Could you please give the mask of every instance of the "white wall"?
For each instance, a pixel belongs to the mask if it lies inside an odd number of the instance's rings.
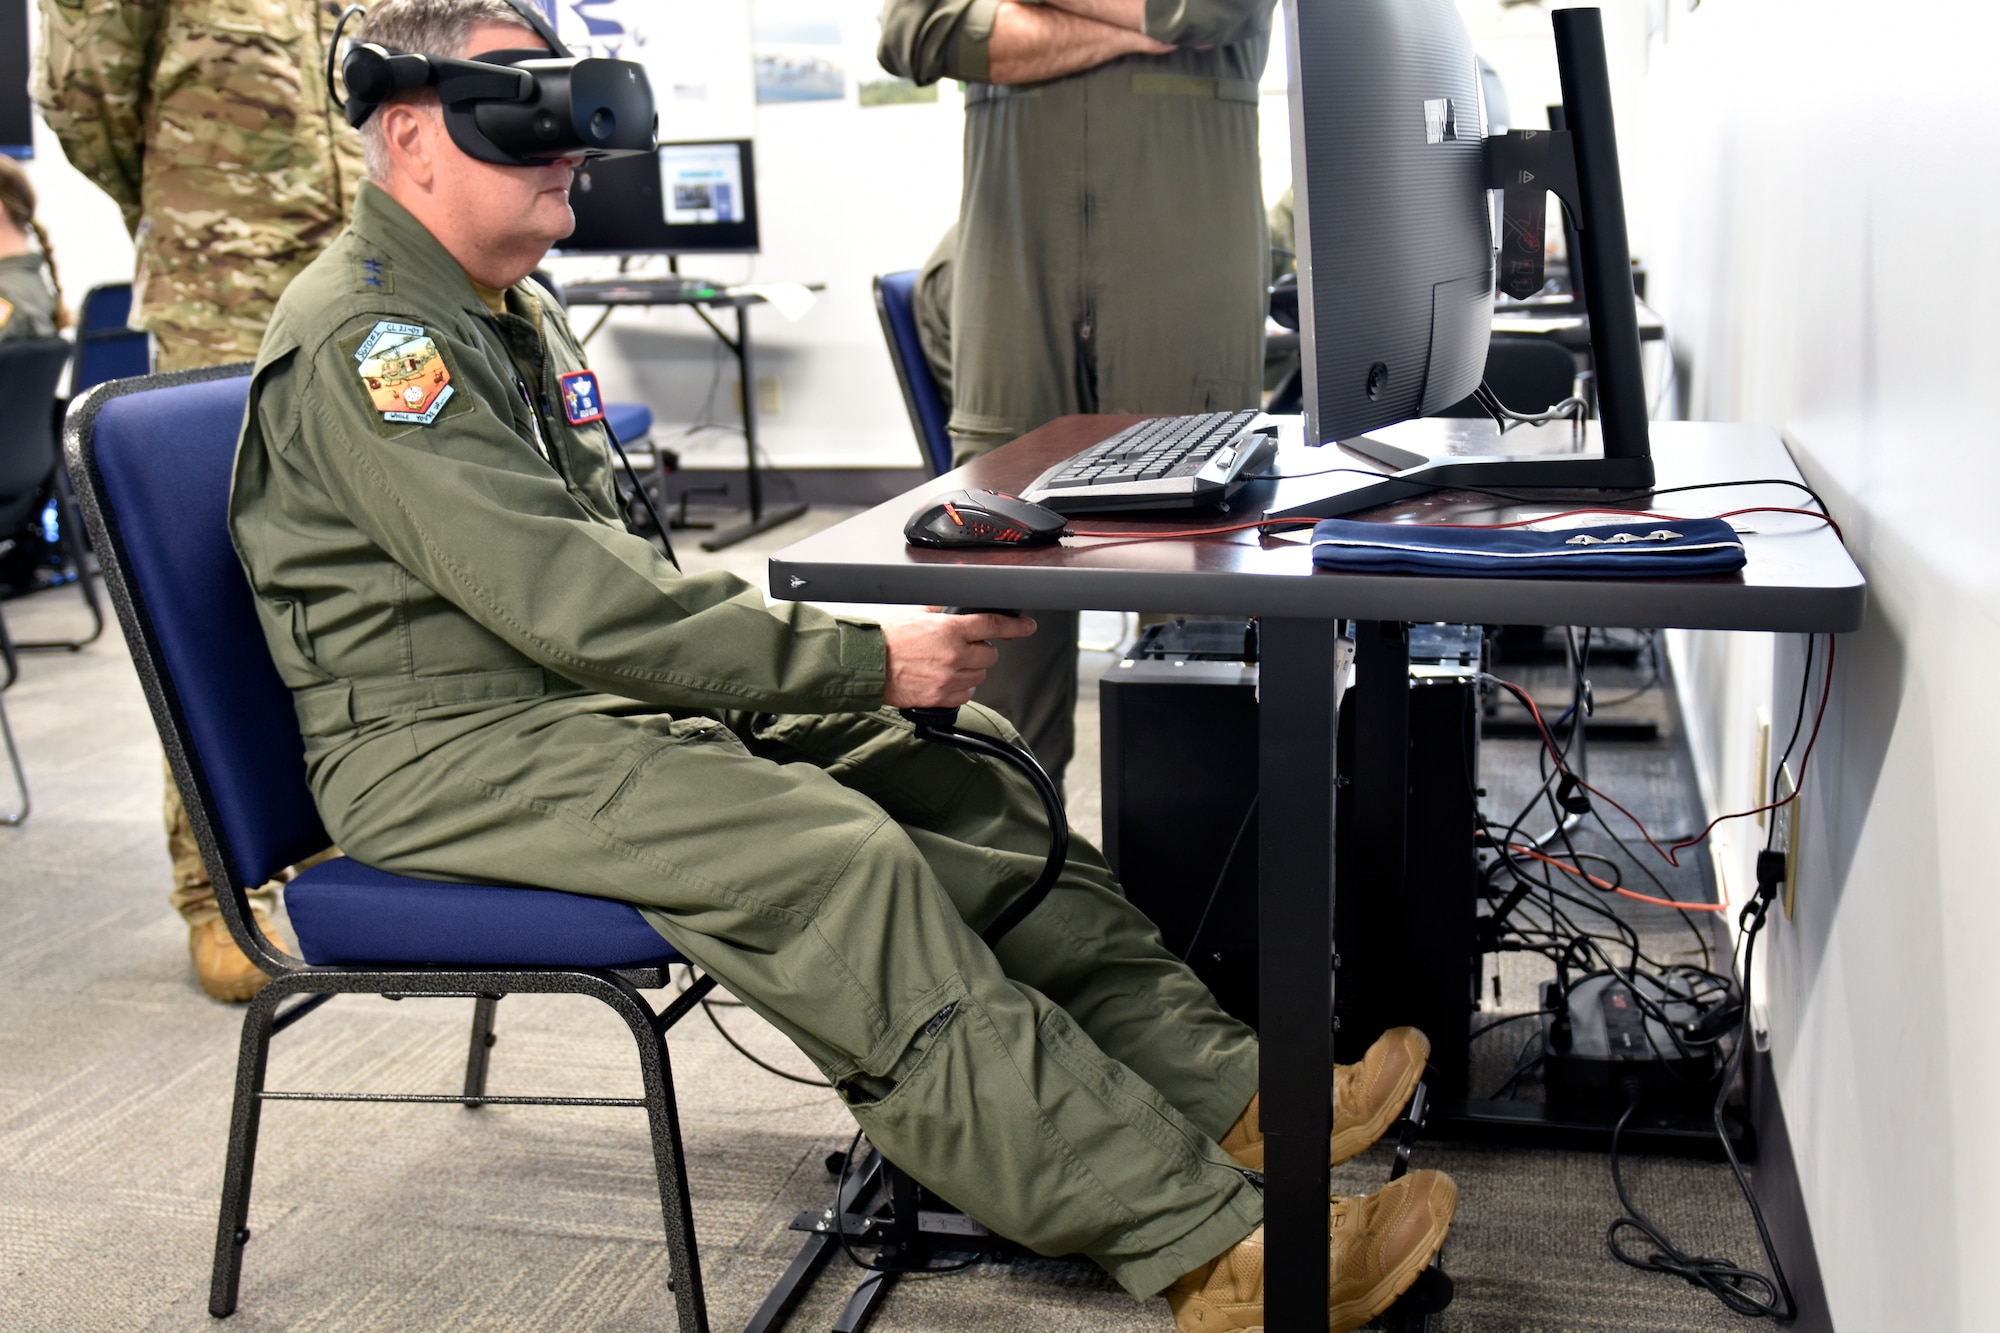
[[[1840,0],[1675,0],[1646,7],[1653,31],[1641,74],[1645,150],[1633,208],[1653,276],[1652,298],[1676,332],[1690,417],[1771,423],[1833,508],[1870,583],[1867,627],[1840,640],[1832,706],[1806,785],[1797,916],[1770,931],[1770,1043],[1833,1313],[1843,1330],[1995,1328],[1988,1272],[2000,1242],[1999,1041],[1991,1034],[2000,1006],[2000,907],[1981,809],[2000,742],[1992,669],[2000,646],[2000,544],[1990,506],[2000,475],[2000,428],[1990,402],[2000,347],[2000,157],[1990,127],[1992,7],[1976,0],[1897,8]],[[1711,801],[1726,810],[1756,803],[1755,728],[1760,708],[1787,727],[1797,688],[1802,640],[1708,634],[1675,636],[1674,653]],[[1736,828],[1730,858],[1743,887],[1753,831]]]

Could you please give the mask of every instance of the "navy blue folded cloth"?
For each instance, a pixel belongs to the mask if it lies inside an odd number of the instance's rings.
[[[1740,570],[1747,558],[1739,535],[1722,519],[1646,519],[1624,524],[1544,531],[1378,523],[1338,519],[1324,519],[1312,530],[1312,561],[1318,567],[1348,571],[1474,577],[1637,578],[1713,575]]]

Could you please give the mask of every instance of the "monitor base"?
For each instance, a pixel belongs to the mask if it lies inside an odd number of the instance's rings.
[[[1569,424],[1523,427],[1500,436],[1489,423],[1429,419],[1339,443],[1339,449],[1395,471],[1371,478],[1360,468],[1309,481],[1305,474],[1281,481],[1264,512],[1271,519],[1338,517],[1382,505],[1452,489],[1548,492],[1550,501],[1581,491],[1583,501],[1602,500],[1587,493],[1614,492],[1624,502],[1643,498],[1655,482],[1652,459],[1606,457],[1593,425],[1580,439]]]

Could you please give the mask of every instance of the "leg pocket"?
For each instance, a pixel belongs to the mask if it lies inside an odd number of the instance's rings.
[[[691,745],[724,744],[744,748],[732,732],[719,721],[701,717],[673,719],[663,715],[644,724],[641,735],[629,743],[608,767],[606,779],[584,802],[585,812],[592,821],[615,821],[623,805],[644,787],[648,769],[666,756]]]

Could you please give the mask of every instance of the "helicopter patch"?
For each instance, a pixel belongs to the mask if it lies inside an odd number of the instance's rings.
[[[382,320],[365,336],[353,354],[358,372],[372,407],[384,422],[430,425],[454,395],[450,372],[434,339],[422,326]]]

